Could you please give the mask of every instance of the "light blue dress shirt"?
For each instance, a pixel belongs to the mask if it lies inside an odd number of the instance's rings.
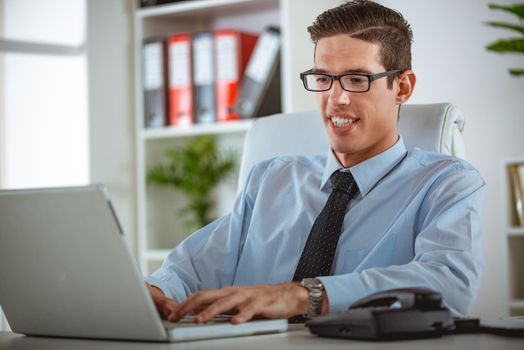
[[[349,204],[334,260],[331,276],[321,277],[328,297],[330,313],[344,312],[355,300],[377,291],[403,287],[429,287],[442,293],[446,304],[454,314],[467,314],[479,287],[482,267],[481,214],[482,198],[485,184],[478,172],[464,160],[419,150],[407,151],[401,138],[392,148],[349,169],[354,176],[360,192]],[[215,221],[188,237],[169,254],[161,268],[146,278],[147,282],[158,287],[168,296],[180,302],[195,291],[213,289],[234,285],[276,284],[291,281],[311,228],[316,218],[321,211],[331,191],[330,175],[342,167],[330,150],[326,156],[307,157],[291,156],[279,157],[262,162],[252,169],[231,213]]]

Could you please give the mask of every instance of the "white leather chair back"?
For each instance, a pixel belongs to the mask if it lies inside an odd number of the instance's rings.
[[[252,167],[259,162],[280,155],[314,155],[327,153],[329,146],[327,136],[318,111],[300,112],[274,115],[257,119],[248,131],[245,140],[239,175],[239,190],[243,185],[246,177]],[[404,105],[400,109],[399,131],[403,138],[407,149],[410,150],[416,147],[429,151],[466,158],[465,150],[462,138],[462,133],[464,126],[464,118],[461,112],[453,105],[449,103],[440,103],[436,104]]]

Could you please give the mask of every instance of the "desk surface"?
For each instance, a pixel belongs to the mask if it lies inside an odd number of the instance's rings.
[[[222,339],[205,340],[177,343],[161,343],[113,341],[84,340],[52,338],[29,337],[8,332],[0,332],[0,349],[15,349],[19,350],[32,349],[46,350],[77,349],[90,350],[88,349],[133,350],[145,349],[152,350],[175,349],[208,349],[212,350],[223,349],[244,349],[249,347],[249,350],[308,349],[320,349],[327,347],[331,350],[341,349],[348,350],[372,349],[403,350],[437,349],[456,350],[470,349],[479,350],[492,350],[496,349],[513,350],[524,350],[524,338],[510,338],[492,335],[482,334],[455,335],[432,339],[385,342],[377,342],[357,341],[327,338],[321,338],[310,334],[304,326],[291,328],[287,333]]]

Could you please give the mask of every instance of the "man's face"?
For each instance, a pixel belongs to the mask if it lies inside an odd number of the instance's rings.
[[[333,85],[329,91],[317,93],[317,100],[332,149],[340,162],[346,167],[353,166],[386,150],[395,144],[398,138],[397,125],[397,118],[399,106],[398,91],[398,84],[394,82],[392,90],[387,88],[387,78],[381,78],[371,82],[370,90],[362,93],[348,92],[342,89],[339,81],[334,81]],[[328,74],[337,75],[348,73],[355,73],[372,74],[384,72],[385,68],[380,62],[378,45],[341,34],[320,39],[317,43],[315,53],[315,65],[314,69]]]

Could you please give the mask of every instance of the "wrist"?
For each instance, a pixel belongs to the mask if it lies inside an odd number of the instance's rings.
[[[323,315],[327,315],[329,312],[329,306],[328,297],[326,292],[324,288],[323,295],[322,313],[321,314]]]
[[[302,315],[307,314],[309,306],[309,293],[307,289],[302,286],[301,286],[300,282],[292,282],[295,287],[297,291],[295,294],[295,297],[298,303],[297,309],[295,314],[298,315]]]

